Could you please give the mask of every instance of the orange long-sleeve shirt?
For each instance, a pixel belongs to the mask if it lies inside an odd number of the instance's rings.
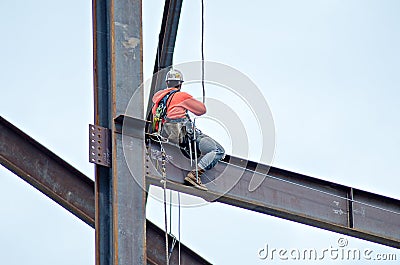
[[[204,104],[194,98],[189,94],[185,92],[179,91],[170,96],[168,100],[167,117],[170,119],[175,119],[184,118],[186,115],[186,110],[188,110],[194,114],[199,116],[206,113],[206,108]],[[156,107],[159,101],[168,93],[173,90],[176,90],[176,88],[170,88],[161,90],[154,94],[152,100],[155,105],[153,106],[152,110],[153,116],[156,111]]]

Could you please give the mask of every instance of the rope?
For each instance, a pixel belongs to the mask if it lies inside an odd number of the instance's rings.
[[[169,251],[168,258],[169,261],[172,255],[173,251],[173,250],[175,246],[177,240],[175,236],[171,234],[172,240],[171,247]]]
[[[163,144],[169,141],[157,133],[153,133],[152,136],[156,136],[157,140],[160,144],[161,151],[162,157],[162,166],[161,170],[162,174],[162,178],[161,182],[163,183],[164,207],[164,211],[165,233],[165,237],[166,265],[169,265],[170,259],[177,241],[177,239],[172,233],[172,190],[170,190],[170,219],[169,234],[168,231],[168,227],[167,206],[166,185],[167,181],[166,168],[166,153]],[[178,220],[179,246],[178,253],[179,265],[180,263],[181,252],[180,235],[180,195],[178,194],[179,213]],[[172,237],[171,247],[169,249],[168,234]]]
[[[202,86],[203,96],[202,101],[204,105],[205,103],[205,85],[204,80],[205,70],[205,66],[204,49],[204,0],[201,1],[202,6],[201,11],[202,20],[201,21],[202,25],[201,40],[201,48],[202,66]]]
[[[172,238],[172,241],[171,246],[169,250],[169,254],[168,259],[170,259],[177,240],[175,236],[172,233],[172,190],[170,190],[170,201],[169,199],[170,205],[170,213],[169,230],[169,234]]]
[[[197,147],[196,130],[195,124],[196,118],[194,118],[194,120],[192,124],[193,135],[194,149],[195,162],[195,166],[196,178],[197,183],[199,182],[198,167],[198,162]]]
[[[169,234],[172,234],[172,190],[170,190],[170,205],[169,203],[170,209],[169,208],[170,213],[170,217],[169,228]]]
[[[166,177],[166,164],[165,166],[166,160],[166,153],[161,143],[162,161],[162,170],[161,168],[162,173],[162,177],[164,196],[164,211],[165,231],[165,249],[166,257],[165,255],[166,261],[166,265],[169,265],[169,257],[168,252],[169,254],[168,241],[168,230],[167,232],[168,227],[167,212],[166,192],[166,182],[167,184]]]
[[[179,265],[181,264],[181,209],[180,196],[180,192],[178,192],[178,259]]]

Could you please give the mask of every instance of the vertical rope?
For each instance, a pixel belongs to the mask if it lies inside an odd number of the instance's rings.
[[[178,239],[179,237],[178,242],[178,264],[181,265],[181,209],[180,196],[180,192],[178,192]]]
[[[169,254],[168,243],[168,234],[167,230],[168,228],[167,211],[166,192],[166,164],[165,166],[166,160],[166,155],[165,151],[162,146],[162,144],[161,143],[162,161],[162,174],[163,180],[164,200],[164,211],[165,231],[165,251],[166,257],[165,255],[166,261],[166,265],[169,265],[169,257],[168,252]]]
[[[171,189],[169,194],[170,194],[169,198],[170,196],[170,204],[169,202],[170,209],[169,209],[170,215],[169,232],[171,235],[172,231],[172,191]]]
[[[168,228],[167,221],[167,217],[166,194],[166,190],[164,187],[164,208],[165,216],[164,214],[165,228],[165,244],[166,260],[166,264],[169,265],[169,259],[168,255],[169,251],[168,246],[168,234],[167,230]]]
[[[201,10],[202,22],[201,42],[201,48],[202,66],[202,81],[203,99],[203,104],[205,104],[205,86],[204,82],[205,70],[205,65],[204,48],[204,0],[201,1],[202,6]]]

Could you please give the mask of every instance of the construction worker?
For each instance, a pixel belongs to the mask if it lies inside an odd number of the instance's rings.
[[[196,128],[194,128],[193,124],[188,114],[189,111],[198,116],[202,115],[206,113],[206,107],[201,101],[197,100],[187,93],[180,91],[184,81],[182,73],[175,69],[171,69],[166,76],[166,82],[167,88],[159,91],[154,95],[152,100],[154,104],[152,111],[153,115],[156,113],[158,104],[162,100],[166,101],[166,113],[164,117],[164,121],[161,132],[162,137],[168,138],[168,141],[177,144],[183,147],[187,146],[191,141],[196,144],[198,149],[203,156],[197,163],[197,168],[189,172],[185,178],[186,182],[201,190],[207,190],[207,187],[201,182],[201,177],[204,172],[214,167],[225,155],[225,150],[219,143]],[[190,148],[194,153],[194,148]]]

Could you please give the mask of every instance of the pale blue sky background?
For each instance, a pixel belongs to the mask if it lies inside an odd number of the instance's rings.
[[[265,96],[273,113],[276,127],[276,145],[275,166],[399,199],[398,160],[400,153],[399,103],[400,37],[400,2],[395,0],[362,0],[248,1],[206,1],[206,58],[232,66],[249,76],[258,86]],[[93,179],[93,165],[87,162],[87,124],[93,123],[91,1],[0,1],[0,36],[0,79],[1,83],[0,114]],[[0,168],[0,234],[1,264],[94,264],[94,231],[72,215],[6,170]],[[340,235],[268,216],[215,203],[205,207],[184,209],[182,215],[182,241],[214,264],[267,264],[257,258],[257,250],[267,244],[276,248],[312,248],[321,249],[335,245]],[[200,1],[186,0],[183,7],[175,52],[175,63],[200,60]],[[152,72],[164,1],[148,0],[143,3],[144,65],[146,79]],[[350,247],[369,248],[378,253],[396,253],[400,260],[400,251],[353,238],[347,237]],[[163,214],[159,204],[152,200],[149,204],[148,217],[162,227]],[[364,262],[335,261],[330,263],[326,260],[324,264],[363,264]],[[285,261],[281,264],[310,264],[310,262]],[[397,262],[380,262],[386,264],[397,264]]]

